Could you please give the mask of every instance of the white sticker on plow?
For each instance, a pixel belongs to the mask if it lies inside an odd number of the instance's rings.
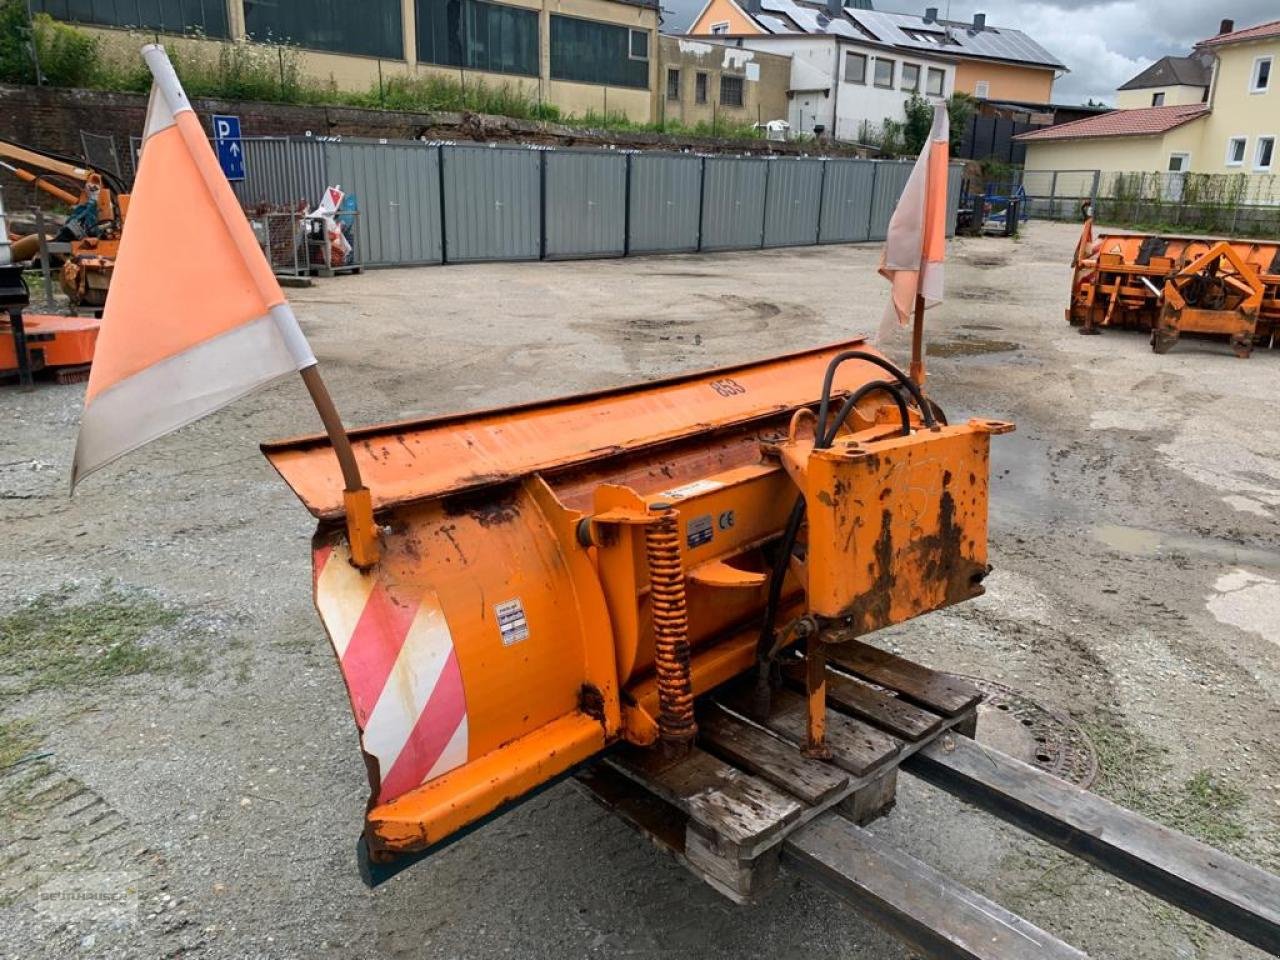
[[[529,630],[523,606],[520,600],[517,598],[496,604],[495,611],[503,645],[509,646],[527,639],[529,635]]]
[[[662,492],[659,496],[673,500],[683,499],[720,489],[724,484],[718,481],[706,479],[702,479]]]

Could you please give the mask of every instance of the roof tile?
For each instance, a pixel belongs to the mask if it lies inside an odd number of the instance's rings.
[[[1101,137],[1148,136],[1161,134],[1207,114],[1211,111],[1206,104],[1190,104],[1114,111],[1022,134],[1013,139],[1023,142],[1034,142]]]
[[[1201,42],[1201,46],[1209,46],[1275,37],[1280,37],[1280,20],[1275,20],[1225,34],[1221,34]]]

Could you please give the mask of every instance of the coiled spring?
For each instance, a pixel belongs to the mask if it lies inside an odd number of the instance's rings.
[[[651,589],[650,605],[655,647],[655,661],[659,698],[659,735],[668,748],[686,749],[696,736],[688,634],[685,576],[680,554],[678,515],[666,504],[655,504],[652,508],[657,516],[645,529],[645,543]]]

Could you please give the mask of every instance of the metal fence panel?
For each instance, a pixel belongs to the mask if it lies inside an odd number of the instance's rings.
[[[965,166],[964,164],[953,163],[949,166],[947,192],[946,237],[954,237]]]
[[[442,147],[445,221],[445,257],[448,262],[539,259],[541,252],[541,173],[543,153],[533,150],[461,146]]]
[[[327,185],[326,179],[324,143],[307,138],[243,138],[240,143],[244,153],[245,180],[232,182],[232,188],[243,207],[250,208],[263,204],[286,205],[306,204],[312,209],[319,202]]]
[[[344,140],[324,144],[327,171],[330,181],[355,197],[360,216],[357,221],[356,254],[359,262],[370,266],[440,263],[443,259],[439,179],[439,154],[436,148],[414,141],[388,143]]]
[[[704,160],[705,166],[702,202],[702,225],[701,250],[726,250],[758,247],[762,244],[768,161],[763,159],[709,157]]]
[[[764,236],[764,246],[769,247],[815,244],[817,238],[823,188],[823,161],[819,159],[779,159],[769,161]]]
[[[697,250],[702,167],[701,158],[684,155],[636,154],[630,157],[629,210],[629,228],[628,249],[630,253],[689,252]]]
[[[620,256],[625,253],[626,227],[627,157],[621,153],[552,151],[545,154],[544,256],[550,258]]]
[[[856,160],[827,159],[820,219],[819,243],[865,242],[869,236],[871,207],[876,166],[872,160]]]
[[[869,234],[869,240],[882,240],[886,237],[888,225],[899,198],[912,170],[913,162],[891,161],[875,161],[875,180],[872,198]]]

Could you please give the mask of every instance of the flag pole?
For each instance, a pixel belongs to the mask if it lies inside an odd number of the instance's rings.
[[[913,330],[912,335],[912,357],[909,369],[909,376],[922,390],[926,377],[923,344],[923,336],[925,312],[925,301],[923,295],[917,293],[915,298]]]
[[[373,517],[371,493],[363,483],[359,468],[349,436],[319,370],[318,365],[314,363],[299,370],[299,374],[318,413],[337,458],[344,482],[343,496],[352,565],[364,570],[377,563],[380,554],[377,536],[377,527]]]

